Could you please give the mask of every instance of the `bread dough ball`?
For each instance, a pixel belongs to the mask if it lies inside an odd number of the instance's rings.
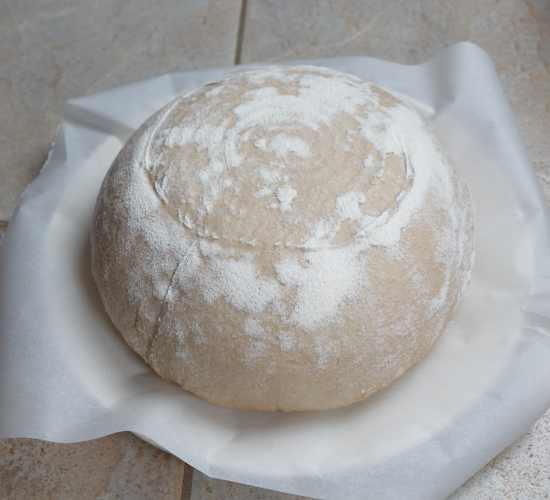
[[[200,86],[170,103],[141,126],[119,153],[105,179],[96,204],[92,234],[93,273],[106,310],[128,344],[159,374],[206,400],[224,407],[268,411],[320,410],[350,405],[387,386],[423,357],[451,319],[470,276],[473,259],[473,206],[469,189],[431,124],[413,109],[389,93],[354,76],[315,66],[268,66],[237,71]]]

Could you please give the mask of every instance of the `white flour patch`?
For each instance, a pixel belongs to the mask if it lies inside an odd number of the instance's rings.
[[[296,290],[296,304],[289,320],[301,329],[312,330],[338,317],[338,310],[343,301],[352,299],[360,291],[364,279],[363,266],[354,248],[325,248],[321,250],[305,252],[305,257],[308,263],[304,268],[295,258],[288,258],[275,265],[278,279],[284,284]]]
[[[297,191],[287,185],[280,188],[276,191],[276,196],[280,203],[280,210],[284,212],[292,210],[291,204],[294,199],[297,195]]]
[[[275,136],[271,141],[269,149],[273,151],[278,158],[286,158],[289,153],[293,153],[297,156],[303,158],[307,158],[311,157],[311,150],[309,144],[304,140],[296,136],[290,136],[284,133],[282,133]]]
[[[366,199],[365,195],[362,192],[352,191],[336,197],[335,208],[336,218],[340,221],[348,219],[353,220],[358,220],[362,217],[362,213],[360,209],[359,205],[365,203]]]

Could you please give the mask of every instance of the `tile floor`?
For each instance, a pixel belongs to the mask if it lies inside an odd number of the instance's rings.
[[[550,4],[545,0],[306,0],[159,0],[153,4],[142,0],[8,0],[0,4],[0,236],[5,230],[17,199],[45,162],[65,102],[71,98],[170,72],[251,62],[291,60],[321,57],[364,55],[405,63],[417,63],[429,59],[439,50],[461,40],[473,41],[489,52],[495,64],[548,200],[550,198]],[[154,448],[126,432],[84,443],[56,444],[28,439],[8,439],[0,441],[0,498],[91,499],[138,498],[212,500],[239,499],[294,500],[304,498],[211,479],[197,472],[191,488],[189,470],[181,461]],[[550,477],[550,413],[546,414],[526,433],[452,495],[449,500],[521,499],[543,499],[550,495],[538,477]]]

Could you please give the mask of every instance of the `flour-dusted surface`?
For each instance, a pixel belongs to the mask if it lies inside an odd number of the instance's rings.
[[[207,400],[228,407],[267,410],[295,410],[336,408],[361,400],[391,382],[422,357],[445,328],[468,281],[473,260],[473,209],[469,191],[431,125],[419,114],[388,93],[353,76],[314,66],[273,67],[240,71],[201,86],[169,104],[141,127],[121,152],[107,176],[97,203],[92,241],[95,277],[107,310],[129,344],[160,374]]]

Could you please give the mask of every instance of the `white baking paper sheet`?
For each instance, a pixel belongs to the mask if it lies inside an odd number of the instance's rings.
[[[434,60],[415,67],[366,58],[327,59],[308,62],[351,73],[401,95],[433,121],[469,181],[476,206],[476,260],[470,285],[449,328],[424,359],[386,389],[357,404],[337,410],[283,414],[240,411],[216,407],[161,379],[125,344],[104,311],[90,271],[89,234],[94,203],[104,175],[124,142],[147,117],[187,89],[238,68],[228,68],[172,74],[68,102],[51,157],[39,177],[28,187],[16,209],[0,249],[0,437],[30,437],[59,442],[83,441],[128,429],[144,435],[209,476],[327,500],[442,500],[523,432],[550,406],[550,227],[547,206],[505,96],[488,55],[475,45],[463,42],[440,53]]]

